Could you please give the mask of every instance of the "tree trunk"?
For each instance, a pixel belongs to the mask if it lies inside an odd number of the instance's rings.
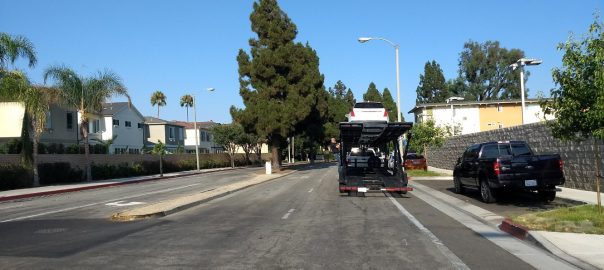
[[[88,127],[88,121],[83,121],[81,125],[84,148],[85,159],[86,181],[92,181],[91,169],[90,162],[90,154],[88,136],[89,138]]]
[[[160,154],[159,164],[160,166],[160,177],[163,177],[163,155]]]
[[[189,122],[188,106],[185,106],[187,115],[187,122]]]
[[[280,142],[281,142],[279,137],[278,139],[278,136],[274,136],[271,140],[271,151],[272,167],[273,171],[280,171],[280,167],[281,167],[279,150]]]
[[[600,180],[602,176],[600,172],[600,161],[601,163],[600,154],[600,150],[599,143],[598,139],[594,138],[594,142],[596,147],[595,157],[596,155],[595,163],[596,175],[596,179],[595,183],[596,185],[597,205],[598,211],[601,215],[602,211],[601,196],[600,191],[601,193],[600,184]]]
[[[158,103],[157,108],[157,118],[159,118],[159,113],[160,107]]]
[[[39,176],[38,165],[38,149],[39,137],[38,133],[34,130],[33,129],[34,134],[33,143],[32,168],[33,166],[33,186],[36,187],[40,186]]]
[[[231,168],[234,168],[235,167],[234,158],[234,153],[229,153],[230,158]]]

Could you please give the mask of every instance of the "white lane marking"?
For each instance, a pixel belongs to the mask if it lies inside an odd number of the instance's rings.
[[[455,269],[471,269],[452,252],[429,230],[424,226],[395,199],[392,197],[388,197],[391,201],[405,217],[409,219],[420,231],[434,243],[437,248],[451,263]]]
[[[284,220],[288,218],[290,214],[291,214],[296,210],[292,208],[292,209],[289,210],[282,218],[283,220],[284,218]]]
[[[313,192],[314,188],[312,188],[307,192],[309,193]]]
[[[117,200],[123,200],[155,194],[163,193],[180,189],[182,189],[202,184],[200,183],[193,184],[179,187],[178,187],[145,193],[116,199],[113,199],[105,201],[78,206],[72,207],[56,210],[25,216],[4,220],[0,221],[1,224],[7,222],[27,219],[47,215],[74,210],[92,206],[113,202]],[[203,191],[202,192],[213,190],[214,188]]]
[[[104,205],[110,206],[114,206],[118,207],[129,206],[142,204],[146,204],[143,202],[133,202],[119,201],[115,201],[117,202],[108,203]]]
[[[576,269],[575,267],[537,247],[534,247],[500,230],[492,225],[486,223],[474,217],[476,211],[468,212],[455,206],[455,202],[460,200],[433,189],[417,183],[413,183],[414,190],[414,196],[422,200],[473,231],[479,234],[493,243],[537,269]],[[452,200],[445,200],[436,196],[441,195],[449,196]]]

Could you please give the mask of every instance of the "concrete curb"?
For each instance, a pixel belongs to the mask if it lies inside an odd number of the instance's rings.
[[[524,226],[517,224],[513,223],[509,218],[505,218],[499,226],[500,230],[501,230],[521,240],[525,240],[526,239],[529,232],[529,229]]]
[[[185,210],[215,199],[220,198],[239,191],[261,184],[275,180],[290,175],[298,170],[292,170],[291,172],[287,172],[282,175],[259,182],[247,185],[236,189],[230,190],[205,198],[188,203],[181,204],[173,208],[143,214],[133,215],[121,215],[122,212],[111,215],[111,220],[116,221],[132,221],[136,220],[149,218],[162,217]],[[204,192],[210,191],[215,189],[211,189]],[[125,211],[131,211],[130,209]]]
[[[125,185],[134,184],[151,181],[169,179],[179,177],[183,177],[202,174],[225,171],[241,169],[248,168],[246,167],[238,167],[236,168],[228,168],[215,170],[211,171],[201,172],[195,172],[172,175],[160,177],[161,176],[152,176],[148,178],[134,180],[121,182],[115,182],[111,183],[94,185],[78,187],[46,191],[24,194],[9,196],[0,197],[0,202],[7,201],[51,195],[81,191],[102,188]]]
[[[503,231],[519,239],[534,245],[543,249],[565,261],[573,265],[582,269],[599,269],[599,268],[581,260],[565,252],[552,243],[544,237],[541,236],[538,232],[529,230],[528,228],[522,225],[514,223],[509,218],[505,218],[499,227],[501,231]]]
[[[599,268],[581,260],[567,253],[560,249],[555,245],[535,231],[528,231],[528,234],[525,240],[526,241],[546,250],[569,263],[582,269],[592,269],[596,270],[601,268]]]

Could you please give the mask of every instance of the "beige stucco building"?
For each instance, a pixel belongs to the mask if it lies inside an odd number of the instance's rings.
[[[433,120],[437,126],[450,129],[455,134],[466,134],[520,125],[522,124],[522,119],[521,100],[500,100],[478,101],[465,101],[453,100],[448,103],[438,103],[418,104],[409,112],[414,114],[416,123],[423,122],[429,119]],[[553,115],[544,115],[539,103],[540,101],[536,99],[526,99],[525,118],[524,122],[527,124],[554,119]]]

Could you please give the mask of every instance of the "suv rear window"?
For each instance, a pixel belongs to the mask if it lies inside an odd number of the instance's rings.
[[[371,102],[360,102],[355,104],[354,108],[384,108],[382,104],[381,103]]]

